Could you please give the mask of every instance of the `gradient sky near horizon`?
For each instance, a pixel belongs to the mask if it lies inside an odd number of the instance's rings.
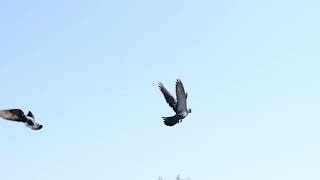
[[[265,1],[243,0],[212,1],[208,0],[158,1],[151,0],[127,1],[78,0],[32,1],[13,0],[0,2],[0,13],[1,109],[20,108],[26,111],[31,110],[44,128],[36,132],[18,123],[0,120],[0,180],[125,180],[156,180],[160,176],[170,180],[179,174],[192,180],[283,180],[320,179],[320,130],[319,96],[320,88],[320,53],[319,49],[320,35],[320,2],[309,0],[273,0]],[[181,78],[189,95],[188,102],[192,112],[182,123],[170,128],[163,125],[161,117],[173,115],[157,86],[160,80],[173,93],[176,78]]]

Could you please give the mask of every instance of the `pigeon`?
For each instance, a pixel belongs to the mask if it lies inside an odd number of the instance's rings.
[[[187,105],[187,98],[188,94],[185,92],[184,87],[180,79],[177,79],[176,84],[176,93],[177,99],[174,98],[171,94],[164,86],[160,81],[159,86],[159,88],[162,93],[163,94],[166,101],[176,114],[174,116],[168,117],[162,117],[164,121],[164,124],[168,126],[173,126],[176,124],[181,122],[182,120],[183,119],[188,116],[189,113],[191,113],[191,109],[189,108],[188,110]]]
[[[35,122],[35,118],[31,111],[30,110],[26,116],[23,111],[19,109],[8,109],[6,110],[0,110],[0,117],[2,117],[4,119],[18,122],[22,122],[28,127],[33,130],[39,130],[44,126]]]

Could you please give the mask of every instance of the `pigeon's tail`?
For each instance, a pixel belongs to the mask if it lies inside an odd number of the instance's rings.
[[[26,126],[33,130],[38,130],[42,129],[43,125],[37,123],[29,119],[25,122],[25,124]]]
[[[176,116],[166,117],[162,117],[164,121],[164,124],[168,126],[173,126],[178,123],[179,123],[179,122],[181,119],[182,118],[178,115],[174,115]]]

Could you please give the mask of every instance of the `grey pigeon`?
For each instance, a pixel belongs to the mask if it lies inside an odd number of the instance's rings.
[[[28,127],[33,130],[40,130],[43,126],[43,125],[36,123],[35,120],[34,115],[33,115],[30,110],[26,116],[23,111],[19,109],[10,109],[6,110],[0,110],[0,117],[2,117],[4,119],[18,122],[22,122]]]
[[[159,87],[164,96],[165,100],[174,111],[176,113],[174,116],[168,117],[162,117],[164,121],[164,124],[168,126],[173,126],[178,123],[182,121],[182,119],[183,119],[188,116],[189,113],[191,113],[191,109],[188,109],[187,106],[187,96],[188,96],[184,89],[183,85],[180,79],[179,78],[176,82],[176,91],[177,101],[171,94],[164,86],[160,81],[159,86]]]

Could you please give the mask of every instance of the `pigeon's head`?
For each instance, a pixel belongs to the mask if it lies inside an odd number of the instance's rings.
[[[37,127],[36,126],[34,130],[38,130],[42,129],[43,125],[39,124]]]
[[[188,112],[189,113],[193,112],[192,111],[189,107]]]
[[[36,123],[31,125],[27,123],[25,123],[26,126],[33,130],[38,130],[42,129],[43,125],[39,124]]]
[[[43,125],[39,124],[35,122],[34,117],[32,114],[30,118],[30,116],[26,116],[27,120],[25,123],[26,126],[33,130],[38,130],[42,129]]]

